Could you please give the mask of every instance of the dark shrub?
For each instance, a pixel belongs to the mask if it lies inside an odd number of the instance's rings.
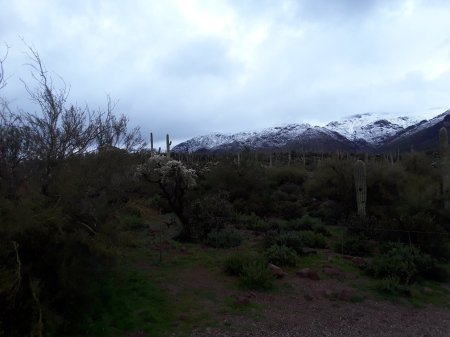
[[[304,212],[301,203],[297,201],[282,201],[284,200],[276,202],[274,211],[280,218],[288,220],[294,219],[298,218],[302,216]]]
[[[215,230],[209,233],[206,240],[206,243],[211,246],[217,248],[229,248],[238,246],[242,243],[243,239],[242,234],[238,231],[234,229],[228,228],[229,229]]]
[[[366,256],[370,255],[371,251],[371,247],[368,243],[367,237],[360,235],[346,235],[343,241],[336,244],[335,251],[343,254],[355,256]]]
[[[240,252],[232,255],[225,260],[223,268],[225,273],[232,276],[239,276],[243,274],[243,266],[248,263],[252,261],[260,259],[256,253],[244,253]]]
[[[444,281],[448,279],[448,273],[445,267],[442,267],[434,258],[427,254],[420,252],[416,247],[399,244],[389,244],[385,246],[383,253],[372,260],[367,269],[369,273],[376,277],[397,279],[401,284],[410,284],[419,276],[439,281]]]
[[[269,262],[278,266],[296,266],[298,257],[296,251],[286,246],[272,245],[265,253],[266,257]]]
[[[234,221],[235,217],[235,213],[232,204],[228,201],[228,197],[227,193],[216,193],[218,194],[205,195],[193,201],[190,205],[186,213],[187,213],[191,224],[192,237],[205,240],[209,233],[214,230],[217,231],[223,228],[226,224]]]
[[[251,215],[239,215],[237,220],[239,223],[239,225],[246,229],[260,232],[264,232],[268,230],[270,226],[265,220],[258,216],[254,213],[249,214]]]
[[[262,259],[255,260],[249,261],[243,264],[243,271],[241,277],[241,285],[248,289],[261,290],[267,290],[273,288],[273,276],[269,269],[266,261]]]
[[[283,232],[279,233],[275,232],[268,232],[265,237],[265,246],[269,247],[273,245],[285,246],[293,249],[297,253],[302,255],[304,247],[315,248],[326,248],[327,246],[326,238],[321,234],[316,233],[312,231],[290,231],[288,232]]]
[[[278,233],[278,232],[271,231],[271,232],[266,233],[265,240],[265,247],[269,248],[274,245],[283,246],[289,247],[289,248],[293,249],[296,253],[301,254],[303,250],[304,245],[301,237],[298,232],[294,231]]]
[[[327,246],[326,238],[321,234],[313,232],[314,231],[300,231],[299,234],[301,241],[302,242],[304,246],[312,248],[326,248]]]
[[[242,286],[249,289],[262,290],[266,290],[273,287],[273,276],[268,268],[267,261],[254,253],[238,253],[229,257],[224,264],[224,270],[228,275],[239,276]]]

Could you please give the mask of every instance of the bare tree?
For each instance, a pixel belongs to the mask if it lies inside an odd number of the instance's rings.
[[[16,197],[18,185],[27,177],[23,175],[19,175],[18,171],[20,166],[24,161],[26,159],[29,147],[29,140],[27,136],[27,128],[22,124],[21,117],[10,110],[9,107],[5,101],[0,101],[0,185],[6,188],[6,195],[9,197]]]
[[[9,197],[16,197],[17,187],[20,179],[17,172],[20,165],[25,159],[29,145],[26,135],[26,128],[22,123],[20,115],[13,113],[10,108],[6,100],[0,97],[0,187],[6,187],[6,195]],[[5,44],[6,50],[4,56],[0,58],[0,89],[5,87],[6,83],[4,67],[4,63],[8,55],[9,46]]]
[[[6,47],[6,51],[3,57],[0,57],[0,89],[4,88],[6,86],[6,82],[4,68],[4,63],[8,55],[9,47],[6,43],[5,45]]]
[[[138,127],[128,131],[128,125],[129,121],[128,117],[122,114],[118,117],[115,116],[114,112],[117,102],[113,102],[108,94],[107,99],[107,104],[106,111],[99,110],[98,114],[96,114],[96,125],[97,129],[96,140],[98,150],[102,150],[117,147],[123,147],[125,150],[130,151],[139,150],[143,148],[145,144],[141,135]]]
[[[32,76],[37,83],[36,88],[30,88],[26,82],[22,81],[33,102],[39,105],[41,114],[25,113],[23,118],[28,130],[27,136],[30,142],[29,151],[30,157],[40,160],[43,165],[42,180],[42,193],[48,195],[48,187],[53,170],[58,163],[71,156],[85,152],[94,142],[97,133],[94,114],[87,107],[83,109],[66,103],[69,91],[63,80],[63,88],[55,89],[52,78],[48,76],[48,72],[44,66],[38,53],[34,48],[28,46],[31,60]]]

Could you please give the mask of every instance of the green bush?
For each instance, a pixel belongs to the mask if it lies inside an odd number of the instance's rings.
[[[416,248],[412,246],[408,246],[400,244],[387,244],[382,254],[374,258],[367,268],[368,272],[375,277],[386,278],[395,278],[402,284],[409,284],[415,281],[419,276],[438,281],[446,281],[448,278],[448,273],[445,267],[439,264],[437,260],[429,255],[421,252]]]
[[[396,279],[403,284],[410,284],[418,272],[415,262],[415,255],[417,254],[417,250],[413,247],[401,245],[391,246],[384,254],[375,257],[368,266],[368,273],[379,278],[391,278]]]
[[[265,253],[268,261],[278,266],[296,266],[297,262],[298,255],[293,249],[286,246],[272,245]]]
[[[267,290],[273,288],[273,276],[269,269],[266,261],[262,259],[257,259],[255,260],[249,261],[243,264],[243,268],[241,278],[241,285],[246,288],[250,289],[259,290]]]
[[[188,218],[191,225],[191,235],[197,239],[205,240],[210,232],[220,230],[225,226],[227,222],[233,222],[235,218],[235,212],[232,204],[228,201],[228,197],[227,193],[218,193],[216,194],[210,194],[204,195],[192,201],[186,212]]]
[[[309,214],[305,214],[299,219],[293,219],[289,220],[286,226],[287,229],[299,231],[310,230],[328,237],[331,236],[331,232],[324,226],[322,221],[320,218],[311,216]]]
[[[316,248],[327,248],[327,243],[326,238],[321,234],[310,231],[296,231],[282,232],[280,233],[273,231],[266,233],[265,240],[265,247],[270,247],[273,245],[285,246],[293,249],[296,253],[301,254],[303,253],[303,247]]]
[[[312,248],[326,248],[327,246],[326,238],[321,234],[313,232],[314,231],[300,231],[299,234],[301,241],[302,242],[304,246]]]
[[[303,251],[304,244],[300,235],[299,232],[293,231],[287,232],[283,232],[279,233],[275,231],[270,232],[266,233],[265,240],[265,247],[268,248],[274,245],[283,246],[289,247],[289,248],[293,249],[296,253],[301,254]]]
[[[241,276],[243,273],[244,265],[250,262],[261,258],[254,253],[244,253],[240,252],[232,255],[225,260],[223,267],[224,272],[229,275],[234,276]]]
[[[381,292],[392,295],[404,295],[408,296],[411,295],[411,290],[409,285],[401,282],[400,281],[397,277],[389,276],[390,277],[386,277],[381,280],[377,287]]]
[[[238,220],[239,224],[242,224],[242,227],[246,229],[260,232],[264,232],[268,230],[270,226],[269,225],[265,220],[258,216],[253,212],[251,214],[247,215],[243,214],[238,216]]]
[[[267,261],[254,253],[237,253],[227,258],[224,264],[224,270],[228,275],[240,277],[240,281],[242,286],[249,289],[262,290],[266,290],[273,287],[273,276],[268,268]]]
[[[206,240],[206,243],[211,246],[217,248],[229,248],[238,246],[242,243],[243,239],[242,234],[238,231],[234,229],[224,229],[220,230],[215,230],[209,233]]]

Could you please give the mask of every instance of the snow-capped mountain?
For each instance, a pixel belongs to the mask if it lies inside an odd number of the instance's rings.
[[[230,147],[240,149],[247,147],[254,149],[257,148],[275,148],[285,146],[286,143],[298,137],[311,127],[309,124],[287,124],[289,125],[264,129],[260,131],[242,132],[231,134],[215,133],[207,135],[195,137],[174,147],[173,152],[193,152],[209,150],[225,150]]]
[[[438,133],[440,128],[444,126],[443,121],[446,116],[450,116],[450,110],[448,110],[443,113],[429,120],[423,120],[402,130],[393,136],[385,140],[383,144],[380,146],[380,150],[384,151],[392,149],[406,149],[413,148],[418,150],[437,149],[438,147]]]
[[[405,116],[394,116],[386,113],[382,114],[365,113],[351,116],[340,121],[329,122],[326,126],[326,128],[337,132],[344,136],[348,139],[354,141],[360,139],[374,146],[379,146],[387,139],[399,132],[412,125],[418,123],[418,119]]]
[[[195,137],[174,147],[173,152],[182,152],[237,151],[247,148],[254,150],[289,148],[300,148],[313,151],[332,151],[337,150],[356,151],[387,150],[391,148],[409,145],[411,137],[417,143],[419,138],[433,137],[434,129],[439,126],[445,115],[450,114],[449,110],[428,121],[406,116],[383,114],[366,113],[351,116],[338,121],[334,121],[322,126],[312,126],[308,124],[292,124],[264,129],[259,131],[252,131],[229,134],[217,133]],[[432,144],[424,140],[420,140],[424,144]],[[423,131],[433,128],[429,133]],[[418,137],[417,133],[427,135]]]

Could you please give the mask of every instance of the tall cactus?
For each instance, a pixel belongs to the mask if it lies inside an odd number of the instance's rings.
[[[354,173],[355,187],[357,204],[357,208],[358,214],[360,218],[364,219],[366,215],[366,203],[367,195],[366,172],[366,166],[364,162],[360,160],[357,160],[354,166]]]
[[[170,149],[170,147],[172,143],[173,142],[169,140],[169,134],[167,134],[166,137],[166,154],[167,158],[170,158],[171,154]]]
[[[446,128],[442,127],[439,132],[440,157],[440,165],[442,181],[442,194],[444,202],[444,208],[448,211],[450,208],[450,164],[448,140],[448,134]]]
[[[150,133],[150,155],[153,155],[154,149],[153,144],[154,146],[153,141],[153,133]]]

